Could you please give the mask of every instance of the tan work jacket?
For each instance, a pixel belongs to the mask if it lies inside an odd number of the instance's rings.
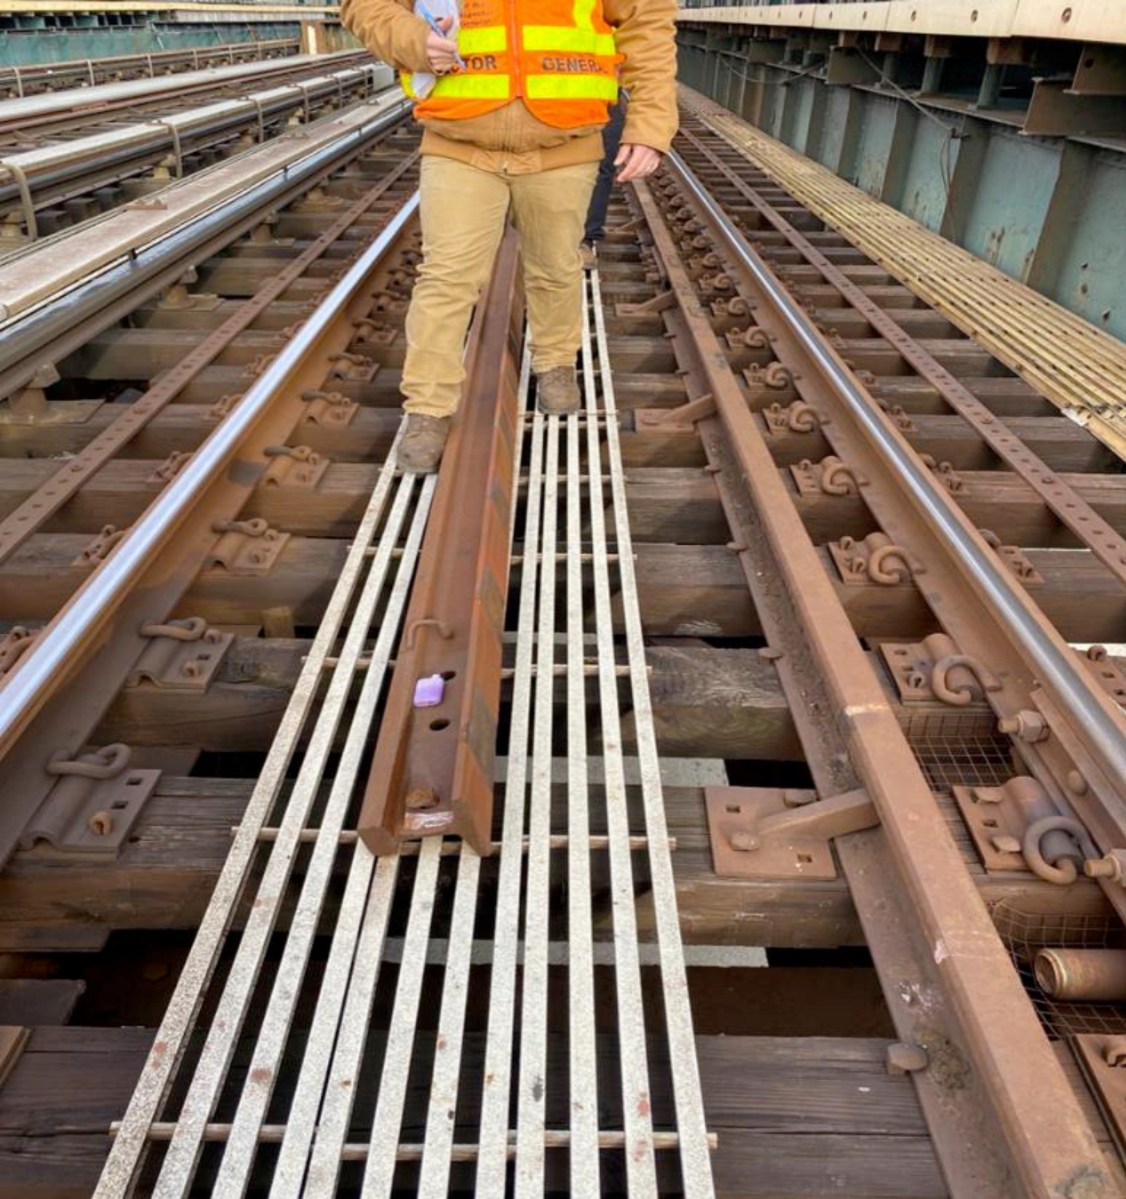
[[[492,113],[460,121],[427,119],[421,152],[462,160],[482,169],[519,174],[603,158],[600,126],[563,130],[542,123],[517,99]],[[631,95],[622,141],[628,144],[644,144],[665,153],[677,128],[675,21],[677,0],[603,0],[603,13],[614,30],[617,52],[623,55],[622,84]],[[342,0],[341,21],[378,58],[400,71],[427,71],[426,42],[430,29],[414,12],[411,0]]]

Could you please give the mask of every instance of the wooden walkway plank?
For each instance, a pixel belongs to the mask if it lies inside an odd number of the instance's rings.
[[[714,1161],[719,1192],[727,1199],[809,1199],[829,1195],[842,1199],[945,1199],[946,1193],[909,1078],[888,1076],[884,1067],[885,1041],[875,1038],[697,1037],[709,1119],[720,1137]],[[104,1131],[128,1099],[154,1033],[149,1029],[36,1029],[0,1098],[0,1199],[53,1199],[90,1194],[109,1143]],[[548,1189],[562,1194],[565,1178],[550,1179]],[[480,1034],[474,1035],[470,1052],[480,1053]],[[467,1180],[454,1175],[452,1193]]]

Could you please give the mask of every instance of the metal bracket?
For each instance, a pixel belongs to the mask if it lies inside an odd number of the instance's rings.
[[[860,541],[847,536],[828,544],[828,550],[843,583],[850,586],[873,584],[885,586],[909,585],[915,575],[925,573],[924,565],[891,540],[887,535],[881,532],[873,532]]]
[[[824,422],[820,414],[805,401],[796,400],[786,406],[775,402],[761,412],[768,436],[775,437],[792,434],[807,434],[817,432]]]
[[[118,529],[112,525],[105,525],[101,531],[81,552],[71,565],[78,567],[96,565],[104,561],[118,544],[127,534],[128,529]]]
[[[365,346],[376,346],[387,347],[394,343],[399,336],[399,330],[383,322],[366,317],[353,322],[353,326],[357,331],[355,339],[358,344]]]
[[[211,628],[203,618],[191,617],[160,624],[145,624],[139,632],[151,641],[128,676],[126,685],[132,688],[147,682],[164,690],[205,692],[234,639],[234,635]]]
[[[245,393],[229,393],[221,397],[206,411],[205,420],[218,422],[226,419],[234,407],[243,397]]]
[[[329,361],[334,363],[328,378],[345,380],[351,382],[369,383],[373,381],[380,368],[378,363],[363,355],[342,351],[329,355]]]
[[[164,462],[150,473],[145,482],[151,484],[165,484],[171,482],[192,456],[191,451],[172,451]]]
[[[729,329],[723,335],[728,347],[732,352],[744,349],[767,349],[771,344],[771,337],[761,328],[753,324],[748,326]]]
[[[45,420],[51,413],[50,403],[46,393],[48,388],[60,381],[61,376],[53,363],[47,362],[39,365],[30,379],[18,390],[7,397],[10,415],[15,418],[12,423],[34,424]]]
[[[714,399],[710,394],[705,394],[670,409],[637,409],[634,415],[634,427],[637,432],[660,430],[692,430],[695,422],[707,419],[714,415],[716,411]]]
[[[815,792],[774,788],[705,787],[704,794],[715,872],[720,877],[751,879],[836,879],[837,871],[830,843],[833,838],[877,826],[880,820],[866,790],[858,790],[819,800]]]
[[[1091,672],[1109,696],[1121,706],[1126,707],[1126,674],[1119,667],[1116,661],[1110,657],[1105,647],[1098,645],[1092,645],[1084,652],[1080,650],[1080,656],[1087,664]]]
[[[924,453],[919,456],[923,462],[932,472],[940,483],[952,494],[957,494],[964,490],[965,483],[962,477],[948,460],[939,462],[931,455]]]
[[[1126,1037],[1101,1034],[1080,1034],[1072,1037],[1071,1042],[1080,1070],[1105,1120],[1120,1155],[1126,1160]]]
[[[274,356],[269,354],[260,354],[248,362],[241,373],[241,378],[250,380],[258,378],[265,370],[273,360]]]
[[[675,293],[668,291],[659,291],[651,299],[641,302],[634,303],[624,302],[615,305],[615,314],[620,317],[629,317],[655,315],[677,304]]]
[[[1003,544],[999,536],[990,530],[982,528],[979,532],[1001,560],[1025,586],[1044,585],[1044,578],[1036,569],[1019,546]]]
[[[1043,820],[1059,816],[1059,811],[1039,781],[1032,777],[1020,775],[997,787],[953,786],[953,796],[987,871],[1028,871],[1032,869],[1021,850],[1027,829]],[[1068,833],[1058,830],[1045,833],[1040,842],[1040,854],[1054,866],[1062,859],[1069,858],[1082,867],[1083,857]]]
[[[381,290],[372,293],[372,312],[392,314],[400,314],[406,311],[408,301],[395,295],[389,290]]]
[[[917,426],[901,405],[891,405],[883,401],[877,401],[881,409],[885,412],[900,431],[906,433],[914,433],[918,431]]]
[[[791,474],[799,494],[805,496],[842,496],[858,494],[859,480],[849,466],[836,456],[830,455],[817,463],[805,458],[799,463],[790,467]]]
[[[789,370],[780,362],[774,361],[769,363],[764,367],[754,363],[742,371],[744,380],[748,387],[754,390],[767,389],[781,391],[789,389],[793,386],[793,378]]]
[[[749,308],[744,298],[738,294],[729,298],[713,300],[709,305],[713,318],[719,320],[729,317],[745,317],[749,315]]]
[[[321,426],[346,427],[354,420],[359,408],[357,403],[338,392],[308,391],[301,396],[306,402],[306,409],[302,420]]]
[[[220,565],[234,575],[247,576],[262,576],[270,572],[290,538],[290,534],[272,529],[264,518],[256,518],[251,520],[214,522],[211,529],[221,535],[204,562],[204,569]]]
[[[30,630],[23,626],[15,626],[0,638],[0,678],[4,677],[12,671],[26,652],[30,650],[41,633],[41,629]]]
[[[46,767],[48,774],[57,775],[59,779],[21,835],[20,846],[26,849],[44,841],[59,854],[115,858],[162,775],[160,770],[129,769],[131,751],[128,746],[116,743],[71,758],[65,751],[56,755]]]
[[[705,301],[714,296],[727,296],[735,290],[731,276],[724,272],[702,275],[698,281],[698,292]]]
[[[916,643],[881,643],[879,648],[902,703],[908,704],[939,700],[953,707],[964,707],[985,701],[986,693],[1001,690],[1001,683],[991,671],[977,660],[960,653],[954,641],[947,634],[935,633]]]
[[[275,446],[267,447],[264,452],[272,461],[262,477],[262,483],[267,486],[279,486],[312,490],[319,484],[330,464],[330,460],[315,452],[310,446]]]

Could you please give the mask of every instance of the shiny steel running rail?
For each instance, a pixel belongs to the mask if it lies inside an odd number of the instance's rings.
[[[414,215],[419,204],[416,192],[393,218],[241,400],[228,419],[217,428],[172,483],[137,522],[103,566],[96,571],[0,688],[0,760],[6,755],[30,720],[66,681],[84,644],[95,637],[145,568],[151,555],[171,536],[210,482],[229,465],[243,438],[272,403],[280,386],[306,355]]]
[[[127,103],[139,103],[169,95],[212,89],[253,80],[267,80],[270,76],[302,69],[325,69],[352,63],[361,56],[352,50],[326,56],[304,55],[275,60],[209,68],[173,75],[65,90],[0,102],[0,131],[25,127],[51,117],[81,119],[85,110],[97,110],[101,115],[107,106],[118,107]]]
[[[232,225],[257,219],[257,215],[275,205],[311,177],[398,123],[407,112],[407,101],[387,95],[374,108],[372,118],[293,163],[209,209],[153,242],[134,246],[62,295],[53,296],[14,316],[9,308],[0,310],[0,395],[10,394],[32,376],[47,346],[65,337],[72,342],[85,323],[94,320],[146,284],[150,286],[170,270],[180,270],[214,238],[227,235]],[[5,290],[0,277],[0,300],[5,300]],[[6,303],[23,303],[9,294]]]
[[[257,62],[300,54],[300,38],[292,37],[164,51],[67,60],[25,65],[11,65],[0,68],[0,87],[14,88],[22,99],[29,89],[58,90],[61,86],[72,87],[97,86],[100,74],[107,83],[115,73],[120,77],[130,72],[140,72],[139,77],[153,78],[188,69],[200,70],[213,65],[234,65],[238,62]]]
[[[136,170],[155,156],[171,152],[180,174],[185,151],[194,148],[200,139],[217,136],[249,125],[262,140],[267,122],[277,120],[280,115],[327,98],[362,95],[365,84],[370,90],[385,83],[386,70],[371,62],[265,88],[236,99],[226,99],[96,133],[69,141],[0,157],[0,172],[10,177],[0,183],[0,205],[23,205],[30,236],[35,237],[34,210],[76,194],[76,187],[83,178],[98,174],[88,185],[104,186],[106,170],[117,167]],[[60,198],[59,188],[66,184],[71,185]]]
[[[933,480],[901,436],[897,435],[841,362],[827,349],[820,331],[749,247],[734,224],[675,151],[666,160],[675,176],[725,238],[725,247],[770,298],[771,302],[889,466],[949,548],[964,573],[974,581],[1028,661],[1035,666],[1040,681],[1054,693],[1061,710],[1093,755],[1117,795],[1126,795],[1126,719],[1088,675],[1064,641],[1046,626],[1024,589],[1002,568],[982,537],[968,530],[956,505]]]

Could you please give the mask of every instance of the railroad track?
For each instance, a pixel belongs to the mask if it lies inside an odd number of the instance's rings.
[[[248,84],[285,81],[323,72],[327,67],[362,63],[369,60],[362,51],[346,51],[325,55],[300,55],[276,60],[218,65],[179,74],[123,81],[0,102],[0,131],[5,149],[29,148],[120,125],[121,120],[140,119],[151,113],[162,115],[186,106],[198,105],[201,99],[245,95]]]
[[[190,951],[177,956],[160,1030],[121,1047],[135,1065],[98,1106],[114,1142],[88,1133],[69,1169],[95,1192],[324,1194],[348,1188],[419,1193],[813,1194],[829,1180],[846,1194],[995,1195],[1121,1194],[1123,1170],[1069,1057],[1111,1098],[1123,1008],[1046,999],[1031,981],[1035,953],[1120,945],[1122,682],[1114,656],[1071,647],[1122,639],[1126,479],[1111,452],[804,208],[703,122],[686,116],[676,154],[653,183],[630,191],[588,284],[583,413],[563,420],[533,415],[512,246],[506,243],[467,349],[471,400],[437,481],[395,470],[396,378],[414,249],[403,132],[279,209],[276,222],[195,264],[199,290],[224,297],[218,306],[155,285],[125,326],[107,321],[65,353],[66,400],[28,375],[55,331],[45,321],[5,369],[23,385],[0,539],[0,609],[9,673],[0,686],[0,776],[6,791],[47,805],[7,818],[14,854],[0,880],[6,948],[99,948],[108,929],[200,928]],[[824,1130],[834,1065],[777,1045],[788,1086],[739,1029],[757,972],[744,946],[836,946],[864,939],[874,961],[889,1025],[873,1073],[844,1073],[848,1095],[876,1089],[914,1132],[881,1140],[862,1115],[841,1141],[772,1124],[776,1105]],[[75,564],[105,523],[125,531],[103,561]],[[107,797],[133,772],[148,797],[118,810]],[[442,678],[437,707],[413,704],[418,677]],[[127,426],[131,401],[147,422],[123,444],[109,432]],[[50,295],[25,296],[26,330]],[[323,266],[352,261],[327,292]],[[64,421],[94,395],[85,426]],[[263,519],[273,531],[213,525]],[[688,995],[707,1026],[693,1035]]]
[[[71,228],[118,205],[143,200],[171,180],[184,177],[306,121],[362,99],[387,82],[387,71],[362,54],[347,53],[199,72],[173,79],[90,88],[84,103],[76,106],[66,93],[0,104],[0,150],[0,256],[17,250],[47,235]]]
[[[0,67],[0,88],[13,98],[75,88],[82,88],[140,78],[149,78],[218,65],[234,65],[241,62],[259,61],[297,55],[300,50],[299,38],[276,38],[140,54],[112,56],[92,59],[63,60],[59,62]]]

